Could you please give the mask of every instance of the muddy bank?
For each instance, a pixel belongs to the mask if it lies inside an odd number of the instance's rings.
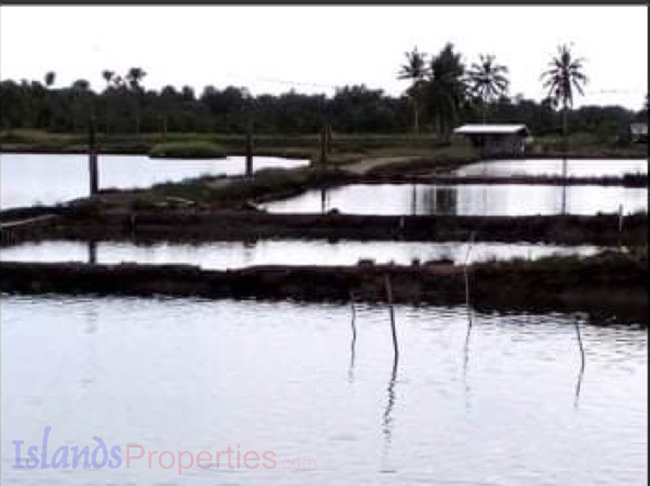
[[[295,267],[269,266],[227,271],[210,271],[191,266],[169,265],[97,265],[0,262],[0,291],[21,293],[116,294],[147,296],[163,295],[222,298],[292,299],[306,301],[349,301],[351,292],[357,301],[382,302],[386,300],[385,275],[390,278],[395,303],[450,305],[465,303],[465,268],[446,265],[414,266]],[[509,310],[542,310],[547,309],[586,312],[600,318],[610,316],[648,325],[648,300],[646,290],[647,265],[644,261],[626,256],[600,257],[586,259],[564,258],[547,259],[536,262],[520,262],[479,264],[468,267],[471,303],[478,308]]]
[[[644,246],[647,242],[647,213],[626,216],[623,221],[623,231],[618,231],[619,215],[490,217],[470,216],[389,216],[330,214],[274,214],[253,210],[229,210],[175,209],[128,211],[121,210],[95,211],[90,208],[69,208],[56,211],[59,217],[47,225],[24,230],[20,236],[24,240],[53,239],[171,241],[182,242],[227,240],[288,239],[321,239],[366,241],[371,240],[388,241],[392,240],[411,241],[466,241],[473,232],[476,241],[547,243],[573,245],[579,244]]]

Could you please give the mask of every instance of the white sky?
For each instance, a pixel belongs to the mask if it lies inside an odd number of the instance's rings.
[[[618,104],[640,110],[648,89],[648,6],[529,7],[374,6],[80,6],[1,6],[0,11],[0,79],[42,79],[49,69],[57,73],[56,86],[64,86],[79,78],[87,79],[95,89],[103,89],[102,70],[109,69],[122,73],[135,65],[147,71],[144,86],[158,89],[167,84],[193,86],[198,96],[206,84],[221,88],[228,85],[247,86],[254,94],[287,92],[292,86],[297,92],[333,94],[333,87],[359,83],[397,96],[409,83],[395,79],[406,51],[417,45],[420,51],[436,54],[448,40],[453,42],[467,64],[476,61],[479,53],[492,53],[510,69],[511,93],[540,100],[545,94],[538,77],[561,42],[574,43],[574,52],[586,60],[585,71],[590,79],[586,98],[575,100],[580,104]]]

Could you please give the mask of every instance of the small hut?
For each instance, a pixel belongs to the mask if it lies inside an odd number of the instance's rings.
[[[467,136],[474,147],[480,148],[482,157],[504,156],[513,157],[523,156],[525,153],[525,140],[531,133],[525,124],[467,124],[455,129],[454,133]]]

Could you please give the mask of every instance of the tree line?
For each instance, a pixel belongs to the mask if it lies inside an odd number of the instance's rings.
[[[391,96],[378,89],[371,89],[363,85],[346,86],[336,89],[334,95],[303,94],[292,91],[278,95],[263,94],[253,97],[246,88],[230,86],[221,89],[207,85],[198,96],[191,86],[166,86],[159,90],[147,89],[145,85],[147,72],[136,66],[122,75],[110,70],[102,70],[103,90],[93,91],[88,80],[78,79],[68,87],[54,88],[56,72],[46,72],[42,80],[0,81],[0,130],[25,128],[42,129],[54,132],[82,132],[88,129],[89,120],[93,116],[97,129],[106,134],[185,132],[243,133],[251,119],[256,133],[308,134],[317,132],[326,123],[337,133],[380,133],[435,132],[443,139],[448,138],[454,126],[461,123],[476,122],[525,123],[536,135],[584,132],[610,137],[624,132],[632,121],[647,118],[647,95],[644,108],[637,112],[618,106],[587,106],[573,110],[574,92],[580,93],[587,80],[581,60],[574,57],[568,47],[562,46],[540,78],[550,93],[546,99],[537,101],[509,94],[508,69],[497,62],[495,56],[486,54],[467,68],[452,44],[447,44],[437,55],[428,56],[415,49],[406,53],[406,62],[398,72],[398,78],[408,80],[411,84],[402,96]]]

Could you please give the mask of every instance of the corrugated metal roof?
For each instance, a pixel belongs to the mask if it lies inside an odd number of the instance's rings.
[[[521,132],[523,129],[528,135],[529,131],[525,124],[467,124],[455,129],[453,133],[462,134],[512,134]]]

